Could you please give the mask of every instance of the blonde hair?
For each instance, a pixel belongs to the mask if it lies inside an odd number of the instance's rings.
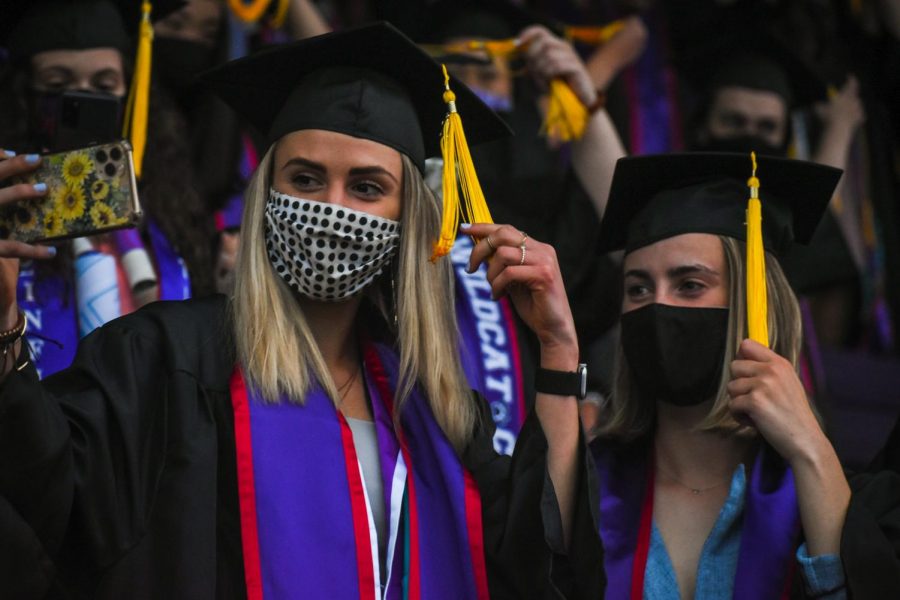
[[[730,237],[719,236],[724,252],[729,284],[729,311],[726,344],[719,383],[714,402],[705,419],[697,425],[697,430],[733,433],[745,428],[732,417],[728,407],[729,398],[726,387],[731,379],[730,364],[736,356],[739,344],[747,337],[745,285],[745,243]],[[620,342],[617,349],[614,384],[610,398],[601,410],[598,425],[591,434],[595,436],[629,442],[649,433],[655,422],[655,400],[641,397],[636,388]],[[770,347],[797,367],[802,340],[802,324],[798,302],[777,260],[767,252],[765,257],[768,310],[768,327]]]
[[[395,398],[397,419],[414,386],[419,385],[427,398],[437,422],[457,450],[462,450],[472,438],[478,413],[471,399],[459,358],[451,265],[445,259],[433,264],[427,261],[440,228],[441,208],[410,159],[401,154],[403,166],[401,241],[396,262],[396,299],[386,298],[381,286],[373,284],[367,292],[387,317],[388,307],[396,305],[400,373]],[[232,308],[238,357],[249,383],[257,388],[266,400],[274,402],[284,393],[293,402],[302,403],[314,380],[318,381],[335,403],[339,401],[336,387],[294,294],[270,265],[265,245],[265,208],[272,180],[274,144],[263,158],[246,191],[241,244],[237,262]]]

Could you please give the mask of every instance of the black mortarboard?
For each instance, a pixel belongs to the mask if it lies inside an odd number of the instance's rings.
[[[444,80],[440,65],[390,24],[380,23],[324,35],[264,50],[254,55],[225,64],[202,75],[200,80],[222,98],[273,142],[289,132],[305,129],[323,129],[372,140],[394,148],[412,159],[423,173],[425,157],[440,155],[440,137],[447,106],[442,98]],[[509,135],[509,130],[502,120],[461,83],[451,78],[450,86],[456,96],[456,106],[464,122],[470,146]]]
[[[41,52],[53,50],[80,50],[104,47],[116,48],[128,56],[134,53],[137,33],[141,15],[141,0],[38,0],[33,2],[3,2],[0,11],[0,45],[6,46],[12,61],[21,61]],[[153,0],[152,20],[159,20],[185,5],[185,0]]]
[[[684,153],[621,158],[616,164],[607,207],[601,225],[601,251],[606,252],[624,249],[628,252],[663,239],[686,233],[707,233],[727,236],[746,241],[746,215],[749,193],[747,182],[752,172],[751,157],[745,154],[707,153]],[[804,161],[763,156],[758,158],[759,197],[761,201],[763,242],[766,249],[782,255],[793,242],[807,244],[826,209],[842,173],[840,169]]]
[[[521,30],[531,25],[540,24],[555,29],[552,23],[523,7],[504,0],[440,0],[429,6],[426,26],[420,41],[431,43],[442,42],[452,38],[504,39],[517,36]]]
[[[793,51],[771,35],[755,30],[749,32],[746,28],[739,31],[726,33],[718,32],[702,42],[685,51],[677,62],[679,72],[698,90],[708,94],[724,87],[739,87],[772,92],[783,98],[789,107],[806,106],[825,99],[827,94],[826,82]]]

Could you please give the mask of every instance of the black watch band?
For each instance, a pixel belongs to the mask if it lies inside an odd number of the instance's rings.
[[[535,388],[537,392],[563,396],[574,396],[580,400],[586,398],[587,386],[587,365],[583,363],[578,365],[577,371],[569,372],[538,368],[535,377]]]

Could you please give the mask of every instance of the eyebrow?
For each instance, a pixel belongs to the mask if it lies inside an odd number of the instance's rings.
[[[367,166],[365,167],[355,167],[350,169],[349,174],[351,176],[370,175],[380,175],[387,176],[396,183],[399,183],[392,173],[379,166]],[[286,162],[282,170],[286,169],[292,166],[302,166],[318,172],[322,174],[327,174],[327,168],[322,164],[300,157],[295,157]]]
[[[691,265],[684,265],[668,269],[666,273],[669,278],[675,278],[686,275],[701,273],[711,275],[716,277],[720,276],[718,272],[702,264],[693,264]],[[633,277],[645,279],[651,279],[649,272],[641,269],[633,269],[626,272],[624,277]]]

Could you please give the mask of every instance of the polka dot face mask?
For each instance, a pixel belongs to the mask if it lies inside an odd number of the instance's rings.
[[[399,222],[341,206],[298,198],[271,190],[265,211],[266,223],[265,235],[268,257],[279,276],[295,291],[310,299],[325,301],[336,301],[350,298],[368,286],[385,268],[399,247]]]

